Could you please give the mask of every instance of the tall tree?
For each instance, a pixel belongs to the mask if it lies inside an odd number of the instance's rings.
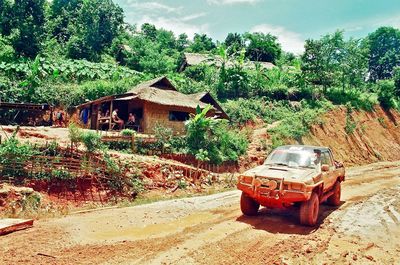
[[[15,0],[12,9],[11,24],[12,28],[11,33],[11,38],[13,46],[18,55],[34,58],[39,53],[41,40],[43,39],[44,33],[44,25],[45,19],[44,10],[45,0]]]
[[[246,48],[246,56],[251,60],[255,61],[274,62],[280,58],[282,51],[281,46],[278,42],[277,37],[270,34],[258,33],[247,33],[244,35],[245,41],[249,42]]]
[[[0,0],[0,34],[8,36],[11,32],[11,17],[12,5],[10,1],[8,0]]]
[[[393,70],[395,66],[400,66],[400,30],[396,29],[392,27],[381,27],[374,32],[368,35],[367,39],[367,43],[369,47],[370,52],[369,57],[369,67],[370,79],[374,81],[378,80],[391,78],[393,75]]]
[[[239,52],[245,47],[243,38],[241,34],[237,33],[229,33],[226,38],[224,42],[226,47],[227,47],[229,55],[234,53]]]
[[[188,39],[188,38],[187,34],[183,33],[179,35],[176,41],[176,46],[178,50],[178,51],[182,51],[188,47],[190,43]]]
[[[337,32],[323,36],[320,40],[306,40],[305,47],[305,51],[302,57],[302,66],[301,66],[306,82],[316,85],[322,85],[325,91],[330,86],[334,84],[338,77],[341,64],[344,57],[345,42],[343,36],[343,32],[337,30]]]
[[[123,10],[111,0],[93,0],[84,2],[78,17],[75,32],[67,44],[68,54],[71,58],[83,58],[91,60],[98,60],[104,49],[109,47],[114,39],[121,31],[123,23]]]
[[[189,49],[193,52],[199,52],[199,53],[203,52],[207,52],[211,51],[216,48],[216,46],[212,39],[205,34],[198,34],[196,33],[194,37],[193,42],[190,46]]]
[[[50,7],[48,25],[50,34],[54,37],[60,42],[67,42],[70,38],[74,32],[75,28],[77,24],[77,19],[80,13],[81,9],[83,5],[83,0],[53,0]]]
[[[344,52],[340,65],[339,69],[341,73],[341,78],[343,90],[344,90],[346,85],[348,85],[351,87],[357,87],[362,85],[367,76],[368,68],[368,49],[363,45],[361,40],[351,39],[345,42],[345,45],[343,50]]]
[[[157,36],[157,30],[155,26],[155,25],[149,23],[145,23],[141,26],[141,30],[144,35],[145,36],[150,39],[150,40],[155,41]]]

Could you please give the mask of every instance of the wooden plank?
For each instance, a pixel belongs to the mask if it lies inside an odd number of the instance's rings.
[[[8,218],[6,219],[0,219],[0,235],[3,235],[14,232],[16,231],[25,229],[30,228],[33,226],[33,219],[14,219]]]

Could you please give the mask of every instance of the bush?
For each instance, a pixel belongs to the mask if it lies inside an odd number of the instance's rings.
[[[71,142],[72,146],[78,147],[77,146],[81,140],[83,132],[81,128],[80,128],[74,123],[70,123],[68,130],[69,132],[69,138]]]
[[[124,129],[121,131],[121,135],[124,136],[131,136],[135,135],[135,131],[130,129]]]
[[[81,141],[84,145],[88,153],[93,153],[99,150],[103,147],[100,135],[94,132],[90,131],[82,133],[81,137]]]
[[[396,108],[397,106],[395,89],[395,85],[394,81],[390,80],[382,80],[377,82],[378,98],[378,100],[383,108],[386,109]]]
[[[241,155],[242,155],[246,152],[248,144],[248,140],[245,135],[228,127],[227,121],[214,119],[206,116],[207,113],[210,109],[210,105],[203,110],[197,110],[197,114],[191,117],[187,124],[187,136],[186,134],[188,152],[203,161],[210,161],[215,164],[220,164],[226,161],[237,161]]]
[[[38,151],[34,149],[32,145],[20,143],[16,138],[15,134],[9,138],[0,145],[0,164],[2,169],[1,176],[4,177],[23,177],[27,176],[27,172],[26,172],[24,167],[26,162],[30,160],[33,155],[37,155]]]
[[[310,108],[304,108],[303,110],[296,112],[291,113],[281,120],[278,126],[268,131],[272,134],[272,138],[274,147],[281,145],[288,139],[294,139],[301,143],[302,141],[302,137],[309,133],[310,128],[313,124],[317,123],[321,123],[320,115],[325,112],[325,109],[318,108],[314,109]]]

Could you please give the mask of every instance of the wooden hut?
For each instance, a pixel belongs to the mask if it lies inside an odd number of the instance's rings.
[[[121,119],[127,121],[129,113],[134,114],[137,128],[140,132],[150,134],[154,132],[154,128],[159,124],[165,127],[170,128],[176,133],[184,132],[184,123],[189,117],[190,113],[195,113],[197,107],[203,108],[210,104],[212,108],[209,114],[210,115],[225,119],[229,118],[222,108],[212,96],[207,92],[188,95],[178,92],[177,90],[166,77],[161,77],[140,84],[124,94],[104,97],[78,106],[80,113],[86,112],[87,120],[87,128],[96,129],[114,129],[115,125],[110,120],[110,115],[115,109],[119,110],[118,114]]]

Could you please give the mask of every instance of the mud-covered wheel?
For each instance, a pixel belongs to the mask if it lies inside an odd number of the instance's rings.
[[[260,204],[258,203],[246,194],[247,193],[242,192],[240,203],[242,213],[245,215],[249,216],[253,216],[257,214],[260,206]]]
[[[327,200],[327,204],[333,206],[338,206],[340,205],[341,189],[341,184],[338,180],[334,185],[333,189],[333,193]]]
[[[312,193],[312,194],[309,200],[302,203],[300,207],[300,222],[302,225],[313,226],[317,223],[319,211],[319,207],[320,207],[318,195],[316,193]]]

